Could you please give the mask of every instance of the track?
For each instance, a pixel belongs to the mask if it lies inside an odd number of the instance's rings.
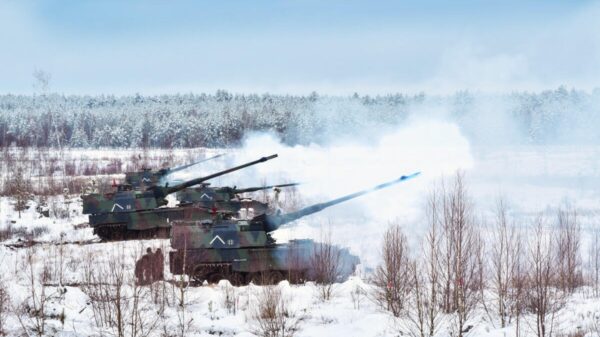
[[[129,240],[154,239],[166,239],[170,238],[170,228],[162,227],[136,231],[127,229],[126,224],[116,224],[112,225],[103,225],[94,228],[94,234],[98,235],[103,242],[107,242]]]

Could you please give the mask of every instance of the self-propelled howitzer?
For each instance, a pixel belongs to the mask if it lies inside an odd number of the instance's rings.
[[[224,154],[219,154],[205,159],[176,167],[170,168],[163,168],[158,170],[154,170],[147,168],[142,169],[142,171],[132,172],[125,172],[125,184],[130,186],[133,189],[142,190],[155,185],[162,185],[166,177],[172,174],[186,169],[192,166],[211,160],[221,157]]]
[[[257,215],[266,213],[269,207],[267,203],[241,197],[242,194],[247,193],[273,189],[277,191],[282,188],[297,186],[298,183],[283,184],[257,187],[242,188],[232,187],[212,187],[206,183],[198,187],[188,188],[177,193],[177,199],[180,205],[192,205],[195,207],[200,207],[212,210],[222,210],[233,213],[237,213],[242,209],[246,210],[247,214],[253,214]]]
[[[170,269],[173,274],[187,274],[200,281],[216,282],[225,277],[233,283],[240,283],[264,280],[266,274],[267,282],[276,282],[286,277],[291,281],[308,280],[318,280],[313,265],[321,250],[326,249],[340,256],[340,279],[344,279],[352,273],[359,260],[345,249],[309,240],[294,240],[285,244],[277,244],[269,233],[283,225],[341,203],[378,190],[389,187],[419,175],[415,173],[371,188],[344,196],[324,203],[316,204],[288,214],[262,214],[250,220],[223,219],[219,214],[213,218],[199,221],[177,221],[172,224],[171,233],[171,246],[174,250],[170,252]]]
[[[89,222],[95,233],[103,239],[129,239],[151,237],[168,237],[170,221],[177,220],[198,220],[211,216],[205,209],[193,207],[159,207],[167,204],[166,196],[225,174],[276,158],[278,155],[271,155],[245,164],[214,173],[210,175],[190,180],[174,186],[153,186],[143,191],[128,189],[121,185],[117,191],[105,194],[93,194],[83,195],[83,214],[89,214]]]
[[[153,209],[167,204],[166,196],[217,177],[260,163],[276,158],[277,154],[266,157],[263,157],[254,161],[205,176],[186,181],[182,183],[172,186],[157,186],[159,185],[152,186],[143,191],[138,191],[127,187],[127,185],[120,185],[117,191],[104,194],[93,193],[82,196],[83,202],[83,214],[94,214],[118,212],[126,212]]]

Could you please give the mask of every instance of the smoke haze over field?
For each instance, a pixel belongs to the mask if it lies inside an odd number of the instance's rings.
[[[349,246],[360,255],[367,266],[373,266],[379,259],[377,246],[388,223],[397,222],[402,225],[415,246],[426,227],[423,223],[423,208],[428,192],[443,175],[450,180],[457,170],[465,171],[467,184],[477,218],[492,222],[492,213],[499,197],[506,198],[519,224],[525,226],[541,211],[552,217],[556,208],[566,203],[581,208],[579,220],[585,231],[598,220],[597,201],[600,195],[600,149],[594,144],[576,146],[555,144],[523,145],[513,120],[498,118],[498,112],[504,106],[492,100],[482,107],[491,112],[468,122],[471,126],[467,131],[477,131],[476,125],[498,125],[497,134],[466,135],[456,123],[448,121],[448,110],[428,110],[428,118],[411,117],[398,127],[382,130],[365,138],[363,130],[356,130],[356,137],[352,139],[331,137],[328,143],[289,146],[270,133],[257,133],[248,135],[239,149],[234,150],[227,160],[201,166],[198,170],[206,173],[275,153],[279,154],[279,158],[217,179],[213,183],[217,186],[230,184],[242,186],[296,182],[303,183],[298,188],[304,205],[326,201],[419,171],[423,173],[419,177],[336,206],[278,230],[275,235],[278,239],[307,238],[319,239],[323,231],[331,230],[336,243]],[[187,173],[186,177],[202,174],[197,171]]]

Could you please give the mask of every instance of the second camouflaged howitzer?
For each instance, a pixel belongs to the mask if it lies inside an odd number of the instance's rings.
[[[89,214],[89,224],[102,239],[119,239],[140,238],[158,236],[167,238],[171,220],[194,219],[201,219],[210,216],[206,209],[191,207],[171,207],[163,208],[167,203],[166,196],[223,175],[276,158],[276,154],[206,176],[194,179],[172,186],[153,186],[143,191],[139,191],[121,188],[115,192],[104,194],[93,193],[81,196],[83,200],[83,214]]]
[[[204,184],[198,187],[188,188],[177,193],[177,199],[181,205],[191,205],[208,209],[215,209],[222,210],[233,213],[237,213],[242,209],[246,209],[257,215],[265,213],[268,209],[268,204],[260,201],[240,198],[240,194],[266,190],[271,189],[278,189],[287,187],[291,187],[299,185],[298,183],[283,184],[257,187],[244,188],[228,187],[212,187],[207,184]]]
[[[83,214],[93,214],[117,212],[126,212],[153,209],[167,204],[166,196],[192,186],[197,185],[214,178],[260,163],[276,158],[278,155],[271,155],[245,164],[214,173],[210,175],[189,180],[173,186],[157,186],[159,185],[152,186],[143,191],[139,191],[121,188],[114,192],[103,194],[93,193],[82,196],[83,202]]]
[[[270,233],[285,224],[321,211],[327,208],[372,192],[383,189],[412,178],[420,173],[415,173],[374,187],[370,189],[357,192],[327,202],[316,204],[288,214],[263,214],[248,220],[224,219],[217,215],[212,219],[205,219],[198,221],[183,220],[174,222],[171,229],[171,246],[174,250],[170,252],[170,269],[173,274],[188,274],[198,281],[218,282],[222,278],[228,279],[233,283],[261,282],[267,274],[266,282],[272,283],[287,277],[290,281],[315,280],[316,276],[311,265],[311,259],[319,249],[333,249],[340,254],[341,272],[339,276],[343,279],[351,274],[358,263],[358,258],[343,249],[310,240],[295,240],[287,244],[277,244]]]
[[[224,155],[221,154],[188,164],[172,168],[163,168],[158,170],[154,170],[147,168],[142,169],[142,171],[132,172],[125,172],[125,184],[128,185],[133,189],[145,189],[152,186],[158,185],[162,185],[166,177],[171,174],[184,170],[192,166],[218,158]]]

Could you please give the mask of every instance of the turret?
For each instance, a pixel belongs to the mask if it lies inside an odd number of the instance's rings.
[[[218,158],[223,156],[225,154],[218,154],[218,155],[188,164],[172,168],[163,168],[155,171],[150,169],[146,168],[139,172],[125,172],[125,184],[129,185],[133,188],[138,189],[142,188],[161,184],[163,179],[167,177],[167,176],[176,172],[184,170],[192,166]]]
[[[275,214],[258,216],[259,218],[264,217],[263,219],[256,219],[264,221],[265,230],[268,232],[274,231],[283,225],[301,218],[321,211],[329,207],[336,205],[372,192],[383,189],[418,176],[420,172],[405,176],[404,175],[395,180],[378,185],[370,189],[359,191],[330,201],[309,206],[295,212],[281,215]]]
[[[220,201],[230,201],[236,198],[236,195],[249,192],[253,192],[275,188],[275,189],[300,185],[297,183],[290,183],[288,184],[284,184],[256,187],[252,187],[239,189],[234,187],[211,187],[207,184],[197,187],[185,189],[177,194],[177,200],[182,204],[186,204],[199,203],[206,206],[205,207],[212,208],[212,203]]]
[[[276,158],[276,154],[244,164],[214,173],[210,175],[194,179],[172,186],[152,186],[144,191],[121,190],[103,195],[99,194],[90,194],[82,196],[83,202],[83,214],[93,214],[115,212],[123,212],[136,211],[156,208],[167,204],[166,196],[173,193],[223,175],[254,165]]]

